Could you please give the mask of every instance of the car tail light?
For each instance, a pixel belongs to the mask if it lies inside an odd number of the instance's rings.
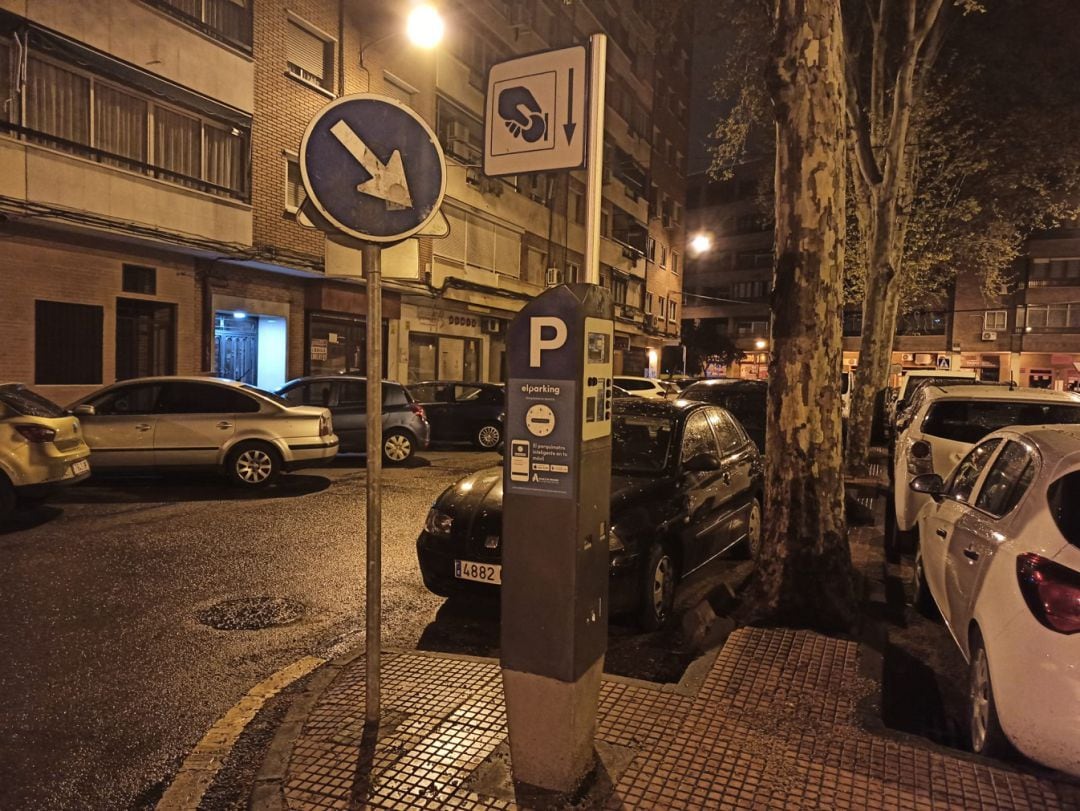
[[[409,407],[413,414],[422,420],[426,420],[426,415],[424,410],[422,406],[416,403],[410,403]]]
[[[928,441],[922,440],[917,440],[912,444],[908,454],[908,472],[912,475],[920,475],[933,472],[932,449]]]
[[[320,416],[319,433],[320,436],[329,436],[333,433],[331,416],[326,415]]]
[[[21,424],[14,426],[15,430],[30,442],[37,443],[42,443],[54,441],[57,431],[48,427],[36,424]]]
[[[1036,554],[1028,553],[1017,557],[1017,575],[1021,592],[1031,612],[1039,622],[1051,630],[1065,634],[1080,633],[1080,573]]]

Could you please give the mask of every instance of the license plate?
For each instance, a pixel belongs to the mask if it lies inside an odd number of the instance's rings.
[[[475,562],[454,560],[455,578],[491,584],[501,584],[501,566],[496,564],[490,564]]]
[[[88,472],[90,468],[89,461],[84,459],[85,460],[79,460],[72,464],[71,469],[72,475],[77,476],[82,474]]]

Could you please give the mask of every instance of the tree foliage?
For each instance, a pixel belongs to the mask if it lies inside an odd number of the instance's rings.
[[[738,348],[726,329],[726,324],[717,319],[696,319],[692,321],[683,323],[681,341],[687,351],[687,372],[693,376],[705,376],[709,366],[725,367],[744,358],[744,352]]]

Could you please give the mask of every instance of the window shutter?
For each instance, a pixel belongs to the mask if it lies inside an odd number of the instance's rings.
[[[324,78],[326,43],[320,38],[297,24],[290,21],[288,26],[287,50],[289,63],[321,82]]]

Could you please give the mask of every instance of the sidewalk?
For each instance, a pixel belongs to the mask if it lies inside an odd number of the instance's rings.
[[[1080,810],[1080,787],[977,761],[879,727],[873,660],[857,643],[803,631],[745,628],[735,631],[714,659],[699,660],[678,685],[662,685],[612,678],[602,684],[596,739],[604,766],[585,805],[602,796],[604,808],[674,809],[679,808],[967,809],[1014,808]],[[330,664],[315,676],[306,694],[294,703],[273,744],[256,783],[251,804],[258,809],[384,808],[388,809],[517,808],[507,774],[506,731],[500,676],[497,661],[409,652],[383,654],[383,722],[374,748],[363,741],[364,661],[361,653]]]

